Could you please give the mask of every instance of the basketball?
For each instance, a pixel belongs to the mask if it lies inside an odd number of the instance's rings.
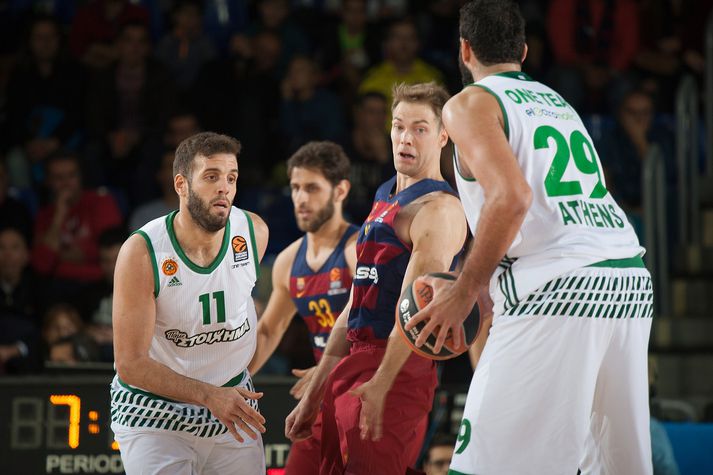
[[[405,330],[405,326],[418,311],[426,306],[433,299],[433,287],[417,279],[406,288],[398,301],[396,316],[397,327],[412,351],[424,357],[435,360],[446,360],[464,353],[477,337],[480,327],[480,317],[477,303],[473,308],[463,323],[463,340],[465,344],[458,348],[454,346],[451,333],[448,335],[439,353],[433,351],[437,337],[437,332],[431,334],[420,348],[414,345],[427,321],[421,322],[415,327],[409,331]],[[444,273],[432,273],[427,275],[440,279],[455,280],[455,276]]]

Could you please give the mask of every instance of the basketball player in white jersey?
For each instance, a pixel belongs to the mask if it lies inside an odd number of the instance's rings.
[[[428,319],[418,345],[432,332],[438,335],[437,352],[449,331],[454,331],[457,345],[462,335],[456,330],[476,301],[479,290],[488,287],[495,306],[492,328],[471,383],[459,436],[450,470],[450,474],[507,475],[571,475],[580,469],[583,474],[651,474],[647,372],[647,349],[652,313],[651,279],[641,260],[644,251],[623,212],[607,191],[599,157],[577,113],[559,94],[520,71],[526,53],[524,21],[516,4],[508,0],[477,0],[462,7],[460,15],[460,57],[474,81],[448,102],[442,115],[449,135],[456,146],[457,184],[475,242],[456,283],[436,286],[434,301],[414,318],[406,328]]]
[[[263,394],[254,392],[247,368],[255,350],[257,320],[251,292],[257,278],[259,262],[267,246],[268,228],[257,215],[232,206],[238,175],[239,142],[233,138],[213,133],[201,133],[184,140],[177,149],[174,164],[174,184],[180,200],[179,210],[150,222],[130,237],[122,247],[116,266],[113,308],[114,347],[117,373],[111,385],[112,424],[127,474],[216,474],[220,473],[265,474],[264,453],[260,433],[264,431],[264,418],[258,413],[256,400]]]

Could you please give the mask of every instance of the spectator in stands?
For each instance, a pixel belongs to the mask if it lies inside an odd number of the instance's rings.
[[[81,113],[83,100],[84,76],[79,65],[62,54],[60,29],[54,18],[43,16],[35,19],[29,29],[27,52],[21,56],[9,81],[7,92],[7,110],[11,146],[19,146],[9,154],[14,185],[28,186],[41,180],[42,163],[48,156],[61,147],[76,146],[82,122]]]
[[[235,35],[240,33],[244,33],[249,23],[249,10],[252,4],[243,0],[222,0],[218,1],[212,0],[203,3],[203,24],[206,35],[210,37],[213,43],[223,55],[228,49],[228,45],[231,38]]]
[[[447,434],[436,434],[433,438],[429,446],[424,463],[424,468],[426,475],[447,475],[456,443],[455,437]]]
[[[202,66],[212,60],[216,55],[215,49],[210,39],[203,34],[202,27],[201,4],[195,0],[181,0],[173,12],[173,30],[161,40],[156,49],[156,56],[171,72],[175,82],[181,92],[189,91]]]
[[[663,154],[669,183],[674,183],[675,171],[673,140],[672,133],[664,127],[654,124],[655,112],[653,100],[648,94],[640,90],[634,90],[625,95],[618,109],[616,126],[608,133],[604,134],[598,147],[608,178],[607,187],[622,207],[635,221],[640,220],[642,201],[642,181],[643,165],[653,144],[659,146]]]
[[[113,361],[113,349],[112,312],[114,272],[117,259],[121,246],[128,237],[126,231],[123,227],[106,229],[99,237],[99,262],[103,279],[87,287],[77,300],[77,307],[82,317],[83,321],[87,323],[86,332],[98,344],[100,352],[100,360],[108,362]]]
[[[153,219],[163,216],[179,207],[178,196],[174,188],[173,162],[175,153],[173,149],[163,152],[160,169],[155,173],[155,180],[161,192],[161,197],[144,204],[140,206],[133,212],[129,221],[129,228],[132,232],[138,229]]]
[[[89,163],[102,166],[99,170],[91,169],[91,173],[99,173],[99,182],[122,186],[127,185],[140,157],[139,147],[148,137],[160,137],[175,102],[173,82],[164,67],[150,57],[151,49],[148,28],[141,23],[129,23],[123,27],[117,41],[117,62],[110,68],[95,75],[88,93],[87,124],[92,144],[89,154]]]
[[[72,364],[85,361],[96,361],[98,357],[97,345],[91,338],[83,332],[84,326],[77,309],[68,304],[61,303],[55,305],[48,310],[43,320],[42,331],[43,344],[45,348],[45,361],[56,363]]]
[[[249,25],[246,34],[238,34],[231,39],[230,48],[231,53],[246,57],[250,57],[251,38],[262,32],[269,31],[277,34],[280,39],[281,47],[277,68],[281,77],[286,70],[293,57],[297,55],[307,55],[310,51],[310,46],[305,34],[297,23],[292,21],[290,13],[290,0],[258,0],[257,5],[258,18]]]
[[[144,7],[136,5],[128,0],[96,0],[88,3],[77,11],[70,33],[70,46],[73,54],[85,64],[93,68],[101,68],[109,66],[118,55],[115,40],[125,25],[138,22],[148,27],[149,21],[149,13]]]
[[[586,112],[605,112],[613,110],[613,106],[620,98],[621,93],[628,85],[628,79],[622,76],[632,62],[638,51],[639,20],[636,0],[552,0],[548,13],[547,28],[552,48],[558,67],[553,70],[551,83],[576,110]]]
[[[642,87],[656,98],[657,108],[661,111],[669,113],[673,111],[674,95],[681,75],[687,72],[702,75],[705,63],[703,52],[705,27],[713,2],[707,1],[693,1],[685,2],[674,0],[645,0],[640,3],[640,39],[641,47],[633,62],[643,80]]]
[[[374,30],[366,23],[366,0],[345,0],[339,13],[339,22],[326,22],[325,35],[319,46],[318,56],[325,71],[326,83],[332,86],[344,100],[344,104],[351,104],[353,96],[367,69],[374,64],[378,51],[378,41]]]
[[[292,59],[286,76],[282,83],[281,88],[282,101],[280,111],[280,125],[283,132],[286,136],[287,146],[287,152],[291,153],[308,141],[317,140],[328,140],[339,142],[343,140],[346,129],[342,106],[336,96],[329,91],[318,86],[319,69],[317,65],[312,59],[302,56],[298,56]]]
[[[81,173],[77,157],[70,153],[60,151],[47,160],[47,181],[52,201],[39,211],[35,225],[35,241],[32,257],[33,266],[39,274],[52,280],[48,283],[51,297],[69,298],[77,293],[84,284],[101,279],[102,273],[99,263],[98,244],[98,237],[106,229],[120,225],[123,220],[113,198],[102,190],[83,190]]]
[[[36,335],[38,331],[37,318],[37,307],[41,299],[38,294],[40,289],[29,266],[29,251],[25,237],[19,228],[5,227],[0,230],[0,295],[2,299],[0,303],[0,374],[7,372],[21,372],[34,369],[36,360]]]
[[[357,99],[354,107],[353,116],[354,125],[344,146],[345,151],[351,162],[351,168],[350,179],[352,186],[345,209],[350,216],[352,222],[361,223],[370,212],[377,187],[395,173],[391,152],[391,145],[389,136],[384,130],[383,125],[387,119],[389,112],[389,108],[385,97],[379,93],[371,92],[360,95]]]
[[[25,204],[9,195],[9,188],[7,168],[5,164],[4,160],[0,159],[0,222],[4,226],[11,226],[17,228],[23,235],[26,240],[29,240],[32,234],[32,218],[30,213]]]
[[[270,31],[263,31],[247,39],[248,47],[240,52],[235,52],[228,58],[211,63],[201,73],[194,89],[195,109],[202,125],[208,130],[220,131],[239,138],[242,144],[240,174],[241,187],[264,184],[274,165],[285,156],[280,141],[274,138],[280,135],[278,128],[280,97],[280,77],[278,66],[282,48],[280,36]]]
[[[392,90],[394,85],[398,83],[414,84],[434,81],[442,85],[443,77],[439,70],[423,61],[418,56],[420,46],[419,42],[418,31],[414,22],[408,19],[399,19],[390,25],[384,43],[384,60],[366,73],[365,77],[359,88],[359,93],[372,92],[377,92],[385,96],[389,105],[392,101]],[[390,113],[384,125],[387,132],[391,126],[390,121]]]

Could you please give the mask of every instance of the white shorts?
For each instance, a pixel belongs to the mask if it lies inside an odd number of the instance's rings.
[[[645,268],[585,267],[561,276],[528,295],[502,315],[495,315],[488,340],[471,382],[457,444],[449,473],[456,475],[575,475],[579,467],[583,474],[648,475],[652,473],[649,422],[647,351],[652,312],[651,278]]]
[[[116,427],[115,438],[119,445],[122,460],[127,475],[218,475],[227,474],[250,475],[264,475],[266,471],[263,444],[259,433],[257,440],[251,439],[241,432],[246,441],[239,443],[229,432],[211,437],[198,437],[184,432],[140,429]]]

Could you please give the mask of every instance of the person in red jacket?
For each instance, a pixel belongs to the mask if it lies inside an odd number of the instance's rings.
[[[102,275],[99,260],[98,236],[105,230],[122,224],[122,216],[113,198],[103,190],[83,190],[79,161],[75,155],[65,152],[59,152],[49,158],[46,164],[46,181],[51,194],[51,202],[39,210],[35,223],[35,240],[32,256],[32,264],[38,274],[51,280],[54,288],[58,282],[64,282],[63,288],[78,290],[83,284],[100,280]]]

